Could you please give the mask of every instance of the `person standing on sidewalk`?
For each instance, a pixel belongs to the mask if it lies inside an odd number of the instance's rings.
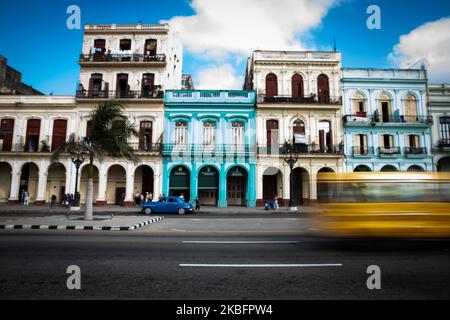
[[[29,206],[29,194],[27,190],[25,190],[24,195],[24,206]]]
[[[56,205],[56,200],[57,200],[55,195],[52,195],[51,198],[50,205],[50,209],[54,209]]]
[[[200,201],[198,197],[196,197],[195,202],[195,209],[198,213],[200,210]]]

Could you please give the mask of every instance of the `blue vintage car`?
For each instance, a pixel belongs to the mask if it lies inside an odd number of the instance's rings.
[[[191,213],[193,212],[193,206],[179,197],[173,196],[166,197],[161,197],[159,201],[155,202],[144,202],[142,206],[142,212],[148,215],[154,213],[176,213],[180,214]]]

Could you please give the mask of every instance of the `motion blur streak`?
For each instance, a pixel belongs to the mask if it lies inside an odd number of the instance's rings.
[[[396,172],[394,173],[353,173],[345,174],[325,173],[318,175],[318,194],[322,213],[316,218],[315,223],[319,234],[325,236],[364,237],[450,237],[450,173],[402,173]]]

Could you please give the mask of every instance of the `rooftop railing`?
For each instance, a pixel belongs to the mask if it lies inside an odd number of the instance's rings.
[[[101,54],[103,53],[94,53],[92,54],[81,54],[79,62],[83,63],[84,62],[157,62],[162,63],[166,62],[166,55],[164,54],[148,55],[132,53],[117,53],[113,54],[109,53]]]
[[[76,98],[79,99],[164,99],[164,92],[160,88],[160,86],[158,86],[159,89],[150,90],[146,91],[126,90],[113,91],[101,90],[78,90],[76,93]]]

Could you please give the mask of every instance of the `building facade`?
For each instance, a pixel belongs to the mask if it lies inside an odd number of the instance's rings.
[[[251,91],[243,91],[167,90],[165,97],[165,131],[163,152],[163,170],[164,174],[163,189],[163,195],[183,195],[186,200],[192,201],[198,197],[202,205],[208,205],[220,207],[235,206],[255,207],[256,203],[256,163],[255,136],[256,132],[255,107],[256,95]]]
[[[8,64],[7,58],[1,55],[0,56],[0,95],[43,95],[42,93],[28,85],[22,82],[22,74],[10,66]]]
[[[75,170],[70,157],[62,157],[58,163],[50,164],[51,152],[64,143],[72,132],[80,139],[90,135],[89,113],[98,105],[112,99],[119,101],[126,107],[124,111],[139,133],[138,137],[131,138],[128,142],[134,148],[140,159],[139,163],[108,157],[94,163],[94,200],[97,205],[114,204],[131,205],[136,192],[158,194],[162,192],[162,161],[161,152],[164,127],[164,89],[179,89],[181,85],[182,51],[177,35],[172,33],[168,25],[85,25],[83,47],[80,57],[80,80],[75,97],[0,96],[1,145],[0,154],[0,169],[2,182],[0,188],[0,202],[18,203],[22,189],[29,191],[31,203],[42,204],[48,201],[53,194],[59,201],[64,193],[75,193]],[[78,184],[82,203],[86,201],[87,179],[87,161],[81,166]]]
[[[428,101],[429,113],[433,120],[432,133],[432,142],[434,161],[436,171],[441,172],[450,172],[450,84],[442,84],[438,85],[428,85]]]
[[[370,171],[374,172],[387,171],[433,171],[433,162],[431,152],[431,131],[432,121],[427,112],[427,76],[425,70],[381,69],[353,69],[343,68],[342,73],[342,87],[343,95],[346,168],[347,172],[362,171]]]
[[[294,186],[293,195],[297,204],[302,205],[312,204],[318,200],[317,183],[317,175],[323,172],[341,172],[343,168],[343,141],[340,80],[341,62],[341,54],[337,52],[259,51],[254,51],[248,62],[244,88],[248,90],[256,90],[257,94],[257,202],[260,207],[268,200],[278,197],[281,204],[288,205],[290,197],[290,169],[284,158],[284,142],[291,143],[298,157],[293,172]]]

